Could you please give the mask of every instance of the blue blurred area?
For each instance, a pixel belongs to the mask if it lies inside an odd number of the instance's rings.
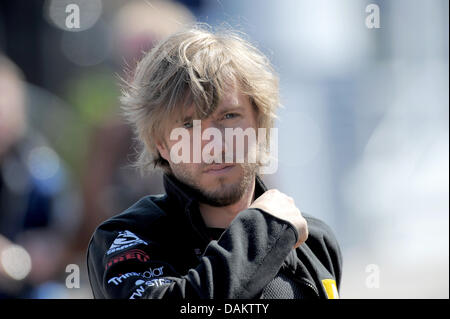
[[[269,57],[280,76],[280,86],[283,108],[279,110],[279,166],[276,174],[264,176],[266,182],[293,197],[301,210],[325,220],[333,229],[341,244],[344,256],[343,298],[448,298],[448,216],[449,202],[448,115],[449,109],[448,72],[449,2],[444,0],[378,1],[359,0],[205,1],[147,1],[145,8],[136,4],[144,1],[78,1],[92,23],[80,32],[65,29],[59,6],[65,1],[19,1],[0,2],[0,53],[9,58],[24,74],[28,124],[32,135],[43,136],[41,147],[50,152],[33,153],[38,166],[30,166],[29,155],[24,156],[33,190],[27,193],[27,202],[36,209],[25,211],[26,221],[21,227],[35,225],[47,227],[52,219],[64,225],[70,253],[61,258],[59,268],[29,284],[37,286],[34,296],[41,298],[53,296],[60,290],[63,298],[91,296],[84,268],[84,251],[92,231],[99,222],[127,207],[142,195],[162,191],[160,176],[156,174],[142,180],[130,166],[134,155],[132,132],[119,115],[117,75],[124,76],[123,68],[132,69],[144,50],[148,50],[158,40],[192,21],[205,22],[215,27],[228,26],[244,32],[253,43]],[[64,289],[64,266],[70,263],[78,264],[82,268],[81,289]],[[380,28],[368,28],[366,21],[370,13],[365,10],[371,3],[379,7]],[[12,240],[13,223],[0,222],[0,233]],[[372,269],[378,269],[379,287],[371,287],[368,283]],[[47,237],[52,242],[61,235],[57,233]],[[20,176],[13,174],[12,182],[20,182]],[[63,209],[69,201],[72,210]]]

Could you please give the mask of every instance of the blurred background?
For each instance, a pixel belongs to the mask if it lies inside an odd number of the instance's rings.
[[[324,220],[332,227],[341,245],[344,261],[341,298],[449,298],[449,1],[399,0],[393,1],[335,0],[234,0],[136,1],[114,0],[13,0],[0,2],[0,298],[92,298],[86,271],[86,247],[95,227],[104,220],[122,211],[144,195],[162,193],[161,174],[155,173],[143,178],[132,168],[135,146],[131,131],[120,117],[118,77],[126,77],[124,70],[132,71],[137,60],[160,39],[195,21],[233,28],[246,33],[251,41],[269,57],[280,76],[282,107],[279,112],[279,160],[277,173],[264,176],[266,183],[294,197],[300,209]]]

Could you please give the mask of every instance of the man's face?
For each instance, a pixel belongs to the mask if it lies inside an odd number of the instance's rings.
[[[176,164],[171,156],[171,148],[181,140],[171,140],[169,131],[162,143],[158,143],[158,149],[162,157],[168,161],[173,175],[179,180],[192,188],[197,194],[201,202],[214,206],[224,206],[236,203],[253,184],[258,165],[253,161],[248,161],[249,152],[256,152],[255,145],[245,139],[243,146],[225,139],[226,129],[248,129],[257,131],[256,111],[250,102],[249,98],[242,94],[234,85],[224,97],[214,112],[208,117],[197,123],[196,127],[193,126],[193,120],[194,108],[192,107],[186,111],[182,121],[174,121],[172,129],[182,127],[189,132],[189,139],[187,147],[190,152],[190,159],[188,163],[182,162]],[[208,139],[202,134],[208,129],[214,129],[221,132],[221,137],[212,136]],[[236,147],[241,147],[245,159],[243,163],[235,160],[238,153]],[[207,163],[203,155],[210,154],[212,159],[212,163]],[[231,149],[233,157],[226,156]],[[200,161],[194,159],[195,155]],[[237,138],[231,140],[236,142]],[[197,124],[201,124],[201,129]],[[214,150],[213,146],[218,146]]]

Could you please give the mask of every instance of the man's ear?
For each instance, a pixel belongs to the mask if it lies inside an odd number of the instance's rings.
[[[162,158],[169,162],[170,152],[169,154],[169,149],[166,144],[162,141],[158,140],[156,143],[157,150],[158,150]]]

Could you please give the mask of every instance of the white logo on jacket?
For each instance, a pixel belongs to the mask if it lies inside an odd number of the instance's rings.
[[[122,280],[126,279],[130,277],[141,277],[145,279],[150,279],[154,277],[158,277],[162,275],[163,275],[163,266],[154,269],[150,268],[142,273],[140,272],[131,272],[123,274],[119,276],[113,277],[108,280],[108,284],[114,283],[116,286],[122,283]]]
[[[121,231],[112,244],[106,254],[107,255],[109,255],[115,252],[134,246],[138,244],[142,244],[147,245],[147,243],[141,239],[136,235],[130,231],[126,230],[125,231]]]
[[[156,278],[148,281],[140,280],[136,280],[135,285],[139,287],[133,292],[129,299],[136,299],[136,297],[142,297],[145,290],[149,287],[159,287],[164,286],[169,284],[173,281],[172,280],[164,278]]]

